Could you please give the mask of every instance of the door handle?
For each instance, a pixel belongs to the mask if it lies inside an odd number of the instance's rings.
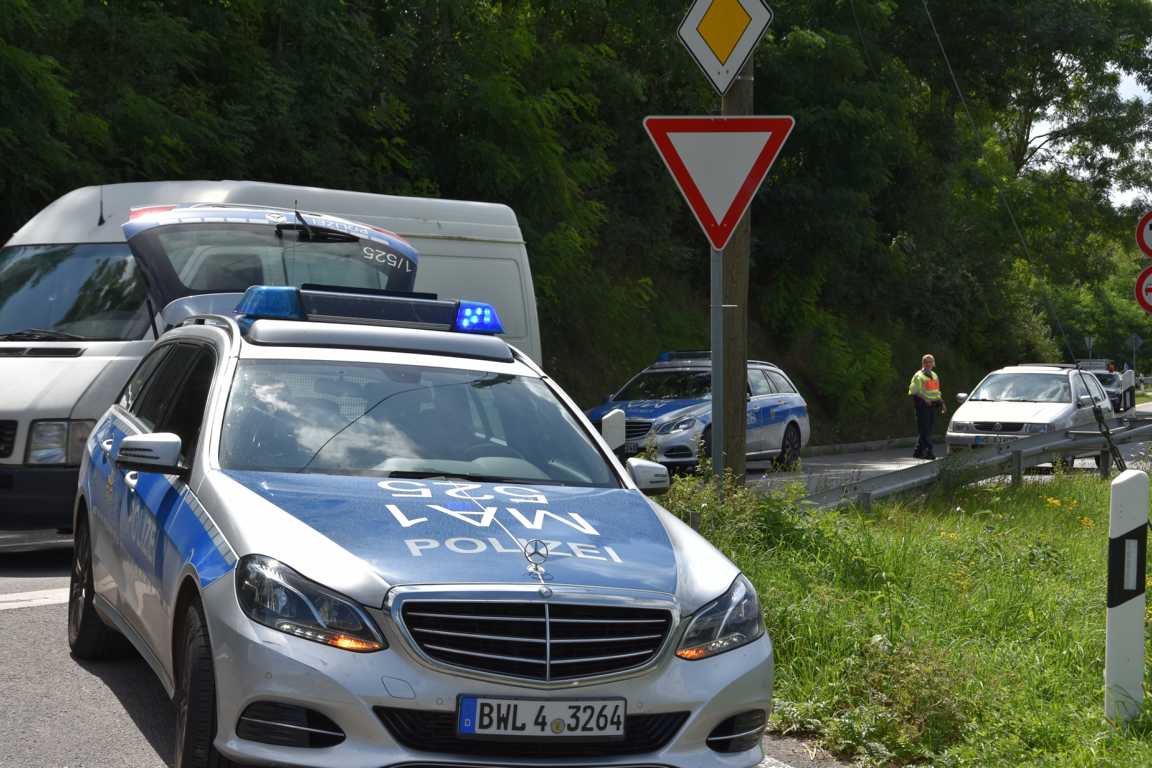
[[[124,474],[124,483],[130,492],[135,492],[135,490],[139,480],[139,473],[136,471],[130,471]]]

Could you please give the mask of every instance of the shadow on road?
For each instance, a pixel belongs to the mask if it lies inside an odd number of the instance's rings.
[[[137,653],[131,652],[124,660],[96,662],[76,660],[77,664],[103,682],[119,701],[140,732],[163,761],[170,768],[174,765],[174,738],[176,726],[174,706],[153,671]]]
[[[56,576],[68,576],[72,552],[70,548],[55,548],[25,552],[5,552],[0,549],[0,578],[40,578]]]

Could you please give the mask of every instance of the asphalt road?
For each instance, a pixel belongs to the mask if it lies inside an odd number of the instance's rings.
[[[69,655],[66,637],[66,602],[71,549],[66,547],[44,548],[26,552],[13,552],[22,537],[6,535],[0,541],[0,768],[166,768],[173,765],[174,708],[151,670],[139,656],[115,662],[78,662]],[[788,739],[766,741],[770,756],[760,768],[833,768],[839,765],[798,740]]]

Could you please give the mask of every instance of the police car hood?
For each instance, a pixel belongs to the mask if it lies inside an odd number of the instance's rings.
[[[614,401],[608,402],[589,410],[586,415],[593,421],[600,419],[607,413],[613,410],[619,409],[624,411],[626,418],[651,421],[662,420],[674,413],[686,409],[710,404],[710,400],[695,398],[690,399],[656,400]]]
[[[964,422],[1054,423],[1066,419],[1073,409],[1070,403],[1011,402],[1005,401],[976,401],[968,400],[955,413],[953,420]]]
[[[700,546],[691,532],[670,531],[662,512],[637,491],[623,489],[509,485],[455,481],[382,479],[368,477],[240,471],[225,471],[224,475],[362,561],[389,585],[485,583],[536,583],[522,549],[528,541],[543,540],[549,553],[542,565],[548,584],[649,590],[675,594],[678,585],[677,552],[672,538]],[[284,560],[307,575],[308,564]],[[318,538],[317,553],[331,545]]]

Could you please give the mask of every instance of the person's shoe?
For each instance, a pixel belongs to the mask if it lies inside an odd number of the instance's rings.
[[[929,461],[935,461],[936,459],[934,453],[930,453],[928,454],[924,455],[921,457]]]
[[[916,459],[920,459],[923,458],[923,453],[918,450],[914,452],[912,456]]]

